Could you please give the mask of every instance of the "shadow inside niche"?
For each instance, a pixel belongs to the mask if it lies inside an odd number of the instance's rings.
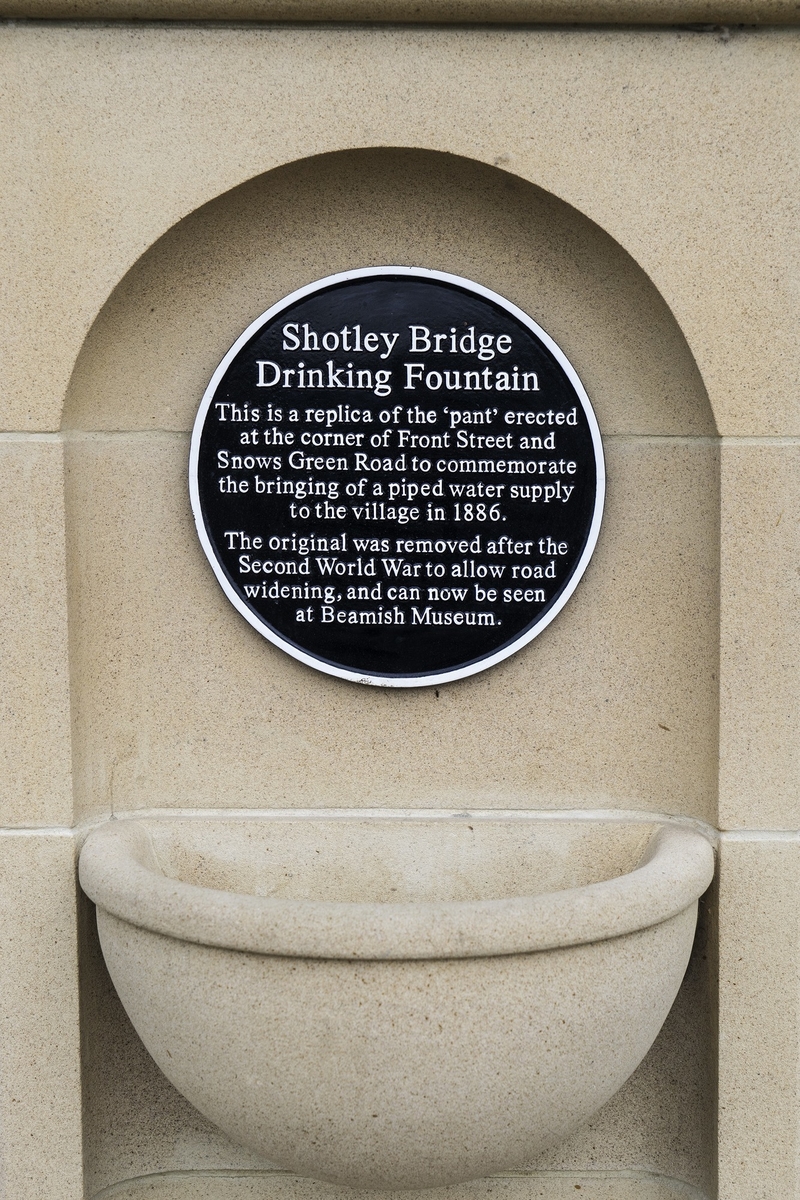
[[[98,937],[94,904],[79,890],[80,984],[85,1187],[88,1198],[123,1180],[166,1172],[231,1169],[262,1170],[269,1165],[248,1150],[234,1145],[175,1089],[153,1061],[133,1028],[108,975]]]
[[[712,1000],[715,977],[716,882],[701,900],[696,937],[689,968],[670,1015],[645,1060],[616,1096],[570,1139],[535,1159],[524,1172],[421,1192],[391,1193],[400,1200],[484,1200],[556,1200],[579,1193],[592,1200],[711,1200],[715,1195],[715,1025]],[[80,891],[79,908],[82,1050],[86,1195],[92,1200],[124,1200],[147,1196],[157,1200],[345,1200],[390,1193],[362,1193],[290,1175],[231,1142],[191,1106],[160,1071],[137,1036],[108,976],[97,934],[94,905]]]
[[[382,149],[340,153],[289,164],[211,201],[167,232],[122,279],[95,320],[75,367],[64,415],[64,429],[89,436],[69,450],[70,631],[75,707],[76,806],[81,814],[102,811],[114,781],[128,808],[149,807],[155,794],[177,804],[275,804],[306,793],[309,778],[330,804],[360,804],[367,793],[381,803],[458,802],[466,786],[496,802],[566,804],[578,795],[664,807],[665,779],[675,810],[712,820],[716,785],[716,616],[712,609],[718,554],[717,480],[701,445],[716,432],[700,376],[676,321],[646,275],[615,241],[571,206],[525,181],[483,164],[427,151]],[[584,379],[616,461],[605,534],[590,595],[589,585],[546,638],[490,677],[447,691],[432,718],[427,696],[381,697],[308,677],[238,625],[203,573],[185,492],[185,443],[200,397],[218,361],[249,321],[286,293],[330,272],[389,262],[434,268],[473,278],[522,306],[555,337]],[[591,1123],[535,1164],[525,1184],[510,1179],[446,1189],[450,1197],[480,1197],[490,1188],[535,1198],[582,1194],[600,1200],[655,1199],[714,1194],[713,996],[704,909],[695,955],[673,1013],[637,1074]],[[104,968],[90,903],[81,898],[81,987],[87,1195],[139,1176],[152,1196],[253,1196],[262,1162],[227,1141],[163,1078],[131,1027]],[[271,1174],[267,1186],[284,1196],[328,1195],[325,1186]],[[684,733],[665,739],[659,711],[682,713]],[[161,563],[167,556],[182,586],[166,595]],[[709,585],[688,598],[683,571]],[[705,541],[687,553],[688,536],[703,525]],[[652,447],[671,444],[675,457],[656,459]],[[246,698],[268,697],[258,714]],[[191,1193],[176,1177],[191,1172]]]

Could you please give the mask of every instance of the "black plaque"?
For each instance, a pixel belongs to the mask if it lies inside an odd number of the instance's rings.
[[[214,372],[195,421],[190,462],[191,499],[200,540],[223,590],[238,610],[260,633],[302,662],[345,679],[388,686],[416,686],[457,680],[499,662],[534,638],[564,606],[586,568],[598,536],[604,498],[604,466],[599,429],[586,392],[563,352],[533,320],[501,296],[465,279],[416,268],[384,267],[352,271],[306,286],[273,306],[243,333]]]

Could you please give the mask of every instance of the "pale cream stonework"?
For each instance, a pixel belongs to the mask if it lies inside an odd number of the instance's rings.
[[[714,849],[702,831],[679,823],[567,820],[528,814],[396,815],[318,812],[291,816],[130,818],[106,823],[90,833],[79,857],[81,886],[97,905],[98,933],[111,977],[135,1028],[168,1079],[234,1140],[290,1170],[361,1190],[436,1187],[523,1167],[545,1149],[560,1143],[597,1113],[643,1061],[670,1011],[687,969],[697,927],[698,901],[714,877]]]
[[[717,734],[718,445],[705,391],[679,329],[647,279],[609,238],[560,202],[491,169],[443,155],[381,151],[328,156],[285,168],[219,199],[166,235],[128,275],[99,316],[78,360],[65,405],[76,816],[154,804],[165,807],[367,805],[426,806],[522,806],[662,808],[715,822]],[[566,623],[557,622],[533,645],[492,671],[452,688],[380,694],[316,676],[264,641],[242,621],[213,582],[193,529],[185,482],[188,433],[204,383],[245,319],[308,279],[311,262],[324,275],[355,262],[422,262],[485,281],[545,321],[583,375],[605,435],[610,482],[601,542]]]
[[[156,1200],[308,1200],[342,1193],[268,1170],[199,1117],[159,1074],[127,1023],[100,961],[90,905],[77,894],[73,858],[86,825],[117,809],[372,806],[661,810],[699,818],[723,830],[720,909],[707,900],[689,975],[665,1028],[642,1067],[595,1120],[520,1176],[448,1190],[446,1200],[482,1200],[489,1190],[523,1200],[762,1200],[798,1196],[797,836],[800,777],[798,502],[800,431],[797,318],[798,14],[788,3],[523,0],[385,7],[377,16],[434,25],[371,24],[376,6],[319,0],[314,9],[237,0],[115,0],[113,5],[1,0],[0,25],[2,364],[0,379],[2,710],[0,1193],[12,1200],[152,1197]],[[210,370],[239,331],[277,296],[330,271],[393,259],[468,274],[522,304],[560,341],[586,380],[607,439],[610,505],[597,556],[569,607],[538,641],[491,673],[440,690],[392,696],[314,675],[256,637],[223,599],[195,543],[185,487],[187,431]],[[601,22],[555,28],[458,24],[458,20]],[[288,23],[224,24],[275,17]]]
[[[334,150],[381,145],[423,147],[499,165],[574,205],[616,238],[650,276],[678,320],[703,376],[721,433],[743,435],[800,434],[791,276],[786,264],[796,240],[793,124],[787,117],[797,100],[799,34],[795,30],[703,34],[687,31],[302,28],[68,27],[19,25],[3,29],[5,161],[9,181],[1,214],[10,231],[0,262],[9,284],[3,317],[8,333],[2,425],[10,429],[58,429],[65,388],[81,343],[110,290],[143,252],[177,220],[235,185],[288,161]],[[36,325],[47,339],[47,355],[29,331]]]

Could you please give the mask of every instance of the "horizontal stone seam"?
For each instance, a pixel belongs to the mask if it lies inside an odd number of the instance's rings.
[[[294,821],[327,819],[350,820],[440,820],[446,822],[455,819],[491,820],[594,821],[629,823],[633,821],[661,822],[696,827],[715,839],[726,841],[800,841],[800,829],[759,829],[753,828],[720,830],[699,819],[641,810],[485,809],[461,812],[425,809],[398,810],[392,809],[194,809],[144,809],[118,813],[105,813],[73,826],[0,826],[0,837],[83,837],[92,829],[111,820],[127,820],[147,817],[173,819],[190,818],[223,820],[228,819],[256,818]]]
[[[699,32],[714,32],[732,26],[758,27],[800,25],[800,9],[794,0],[674,0],[670,3],[663,0],[481,0],[327,0],[193,0],[0,0],[0,19],[75,21],[139,21],[313,24],[363,24],[528,25],[688,27]]]
[[[74,836],[75,832],[74,828],[63,826],[21,827],[10,826],[8,827],[0,827],[0,838],[5,837],[65,837],[70,838]]]
[[[800,842],[800,829],[747,829],[717,830],[700,821],[696,821],[719,842]],[[0,838],[64,838],[83,837],[90,829],[112,818],[111,813],[87,825],[55,827],[49,826],[0,826]],[[274,812],[231,810],[198,811],[176,810],[162,810],[158,815],[180,818],[187,817],[198,817],[232,818],[275,816]],[[566,819],[581,820],[613,820],[617,815],[605,812],[601,815],[580,817],[571,812]],[[661,814],[647,813],[636,813],[636,819],[655,821],[666,819]],[[562,812],[554,811],[543,815],[541,819],[551,820],[564,819]],[[128,814],[131,818],[154,814],[149,810]],[[691,818],[667,818],[675,823],[690,822]],[[326,819],[327,813],[316,813],[312,819]],[[303,819],[303,814],[293,814],[287,819]],[[632,814],[627,814],[621,821],[632,819]],[[118,814],[112,814],[117,820]]]
[[[800,841],[800,830],[780,830],[734,829],[720,833],[720,838],[727,842],[757,842],[764,841],[793,842]]]

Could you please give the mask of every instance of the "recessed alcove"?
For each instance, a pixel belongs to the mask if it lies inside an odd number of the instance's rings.
[[[645,275],[614,241],[568,205],[494,168],[443,155],[381,150],[308,159],[250,182],[190,215],[152,247],[119,284],[94,323],[75,368],[63,421],[69,435],[67,487],[76,804],[80,817],[114,808],[332,805],[463,806],[465,785],[475,806],[620,807],[682,813],[714,822],[716,805],[718,486],[713,418],[700,378],[679,328]],[[233,611],[213,580],[195,536],[186,492],[188,434],[203,390],[223,352],[253,318],[286,292],[337,269],[388,262],[429,266],[476,279],[527,310],[561,345],[585,382],[598,416],[608,459],[608,501],[600,542],[590,569],[565,613],[534,643],[492,672],[441,690],[382,696],[314,675],[263,641]]]
[[[701,378],[677,323],[649,279],[619,244],[567,203],[502,170],[446,154],[378,148],[330,154],[289,164],[210,201],[161,237],[121,280],[94,322],[76,364],[65,408],[70,643],[76,809],[80,819],[139,809],[394,808],[607,809],[665,812],[716,823],[719,488],[716,429]],[[522,307],[553,336],[579,371],[598,416],[607,456],[609,501],[594,561],[566,609],[536,641],[490,672],[445,687],[398,692],[364,688],[315,673],[260,638],[227,603],[195,538],[186,484],[189,432],[203,390],[218,360],[251,320],[286,293],[334,271],[387,263],[434,268],[476,280]],[[672,1015],[639,1071],[588,1127],[532,1165],[539,1178],[578,1179],[580,1172],[638,1172],[682,1181],[702,1197],[713,1195],[713,939],[704,907],[693,961]],[[87,1195],[123,1180],[167,1171],[259,1171],[262,1165],[205,1123],[162,1077],[135,1036],[104,972],[87,901],[83,901],[82,987]]]

